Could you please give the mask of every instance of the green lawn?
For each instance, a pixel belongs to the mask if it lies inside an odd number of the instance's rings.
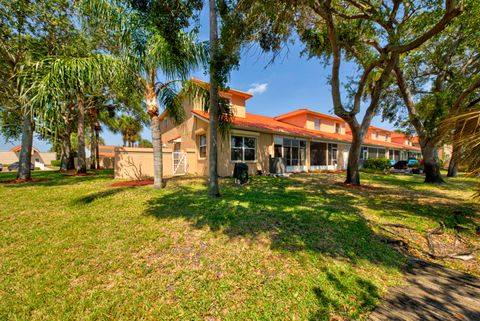
[[[420,177],[361,174],[365,183],[382,188],[371,191],[350,189],[333,184],[342,180],[344,174],[307,174],[286,178],[254,177],[247,186],[238,187],[229,179],[222,180],[223,197],[215,200],[207,197],[204,179],[193,178],[171,181],[165,190],[155,191],[150,187],[110,187],[112,172],[104,171],[88,177],[65,177],[57,172],[35,172],[33,177],[46,177],[48,181],[18,184],[0,184],[0,320],[121,320],[329,320],[334,317],[362,319],[374,308],[387,288],[401,283],[405,257],[391,249],[370,222],[395,222],[409,225],[419,231],[435,227],[440,219],[450,228],[461,220],[464,237],[475,240],[475,228],[480,224],[478,209],[469,199],[475,180],[464,178],[451,179],[442,187],[424,186]],[[447,261],[441,263],[478,274],[478,257],[474,262],[462,263]],[[2,173],[0,180],[12,179],[15,173]]]

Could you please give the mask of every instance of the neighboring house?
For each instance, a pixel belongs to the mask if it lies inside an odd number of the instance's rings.
[[[231,176],[236,162],[244,162],[248,164],[250,174],[269,172],[269,160],[273,157],[280,157],[285,160],[287,172],[294,172],[320,170],[335,170],[346,169],[350,144],[352,139],[350,129],[343,119],[306,109],[300,109],[274,117],[264,116],[247,112],[246,102],[253,95],[240,91],[231,89],[227,92],[222,92],[221,96],[229,101],[234,114],[232,128],[226,137],[220,138],[218,159],[220,176]],[[200,101],[185,101],[186,121],[180,125],[174,125],[164,114],[160,117],[163,146],[163,172],[165,176],[187,174],[208,175],[209,147],[209,114],[204,111]],[[418,157],[421,149],[408,143],[408,136],[402,139],[393,132],[371,126],[364,141],[361,157],[362,159],[386,157],[397,160],[405,160],[411,157]],[[142,175],[153,176],[153,162],[152,149],[117,147],[115,151],[115,177],[120,178],[133,177],[133,171],[138,171],[138,166],[141,166]],[[198,84],[208,87],[207,83],[195,80]]]
[[[114,167],[115,151],[115,148],[118,146],[99,145],[99,160],[100,168],[109,169],[113,169]]]
[[[56,159],[56,152],[42,152],[33,146],[32,150],[32,154],[31,161],[34,166],[43,170],[45,165],[51,165],[51,161]],[[19,161],[19,157],[20,153],[21,145],[19,145],[12,148],[8,151],[0,151],[0,163],[4,165],[9,165]]]

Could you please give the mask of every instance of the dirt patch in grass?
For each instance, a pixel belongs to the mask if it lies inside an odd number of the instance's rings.
[[[10,184],[25,183],[29,183],[45,181],[51,180],[48,178],[33,178],[28,180],[22,179],[16,179],[0,181],[0,184]]]
[[[362,185],[358,186],[344,183],[337,182],[335,185],[347,188],[362,190],[370,190],[368,191],[377,190],[382,190],[382,188],[369,185]]]
[[[144,186],[151,185],[154,183],[153,179],[149,180],[139,180],[127,181],[117,182],[109,185],[109,186],[114,187],[127,187]]]

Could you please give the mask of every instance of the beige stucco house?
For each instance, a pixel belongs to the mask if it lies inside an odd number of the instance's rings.
[[[285,159],[287,172],[296,172],[323,170],[346,170],[349,149],[352,138],[350,129],[343,119],[307,109],[299,109],[274,117],[265,116],[249,113],[247,107],[247,101],[253,96],[248,93],[232,89],[221,94],[224,99],[228,99],[234,114],[232,128],[227,137],[221,137],[219,147],[219,176],[231,176],[236,162],[243,162],[248,164],[250,174],[269,173],[269,157],[281,157]],[[184,105],[187,117],[185,122],[180,125],[175,125],[163,114],[161,118],[161,129],[163,145],[163,172],[165,176],[181,175],[185,174],[208,175],[209,151],[209,114],[203,110],[201,101],[185,101]],[[396,160],[418,157],[420,153],[419,147],[409,143],[410,138],[403,134],[403,138],[391,131],[371,126],[362,148],[362,159],[385,157]],[[152,148],[138,148],[116,147],[115,152],[115,178],[132,178],[140,171],[142,175],[153,176],[153,159]],[[208,84],[198,81],[200,85],[208,86]]]
[[[56,152],[42,152],[33,146],[32,150],[32,154],[31,161],[34,166],[38,168],[42,169],[46,166],[51,165],[51,161],[56,159]],[[14,147],[7,151],[0,151],[0,164],[4,165],[4,166],[12,164],[19,161],[19,157],[20,153],[21,145],[19,145]]]

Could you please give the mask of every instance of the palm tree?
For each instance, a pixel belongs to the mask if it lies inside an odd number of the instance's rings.
[[[205,46],[196,43],[194,33],[186,33],[179,30],[164,30],[158,26],[159,13],[149,9],[128,7],[124,5],[102,0],[83,0],[84,10],[97,17],[111,29],[118,30],[122,35],[122,48],[120,52],[120,58],[124,64],[124,70],[129,74],[124,76],[125,86],[143,96],[146,106],[146,111],[150,118],[152,138],[154,165],[154,188],[159,189],[163,187],[163,180],[162,145],[160,129],[160,118],[165,116],[175,123],[181,123],[184,119],[185,115],[179,90],[180,85],[188,81],[190,71],[206,61]],[[195,6],[186,8],[191,5],[184,4],[185,12],[175,11],[173,15],[178,14],[184,18]],[[171,28],[177,29],[178,25]]]
[[[86,110],[94,104],[93,94],[97,92],[99,86],[106,86],[114,81],[117,75],[121,74],[122,70],[120,62],[112,56],[100,54],[83,57],[54,57],[46,59],[36,64],[33,83],[31,90],[34,94],[32,100],[31,109],[42,111],[39,115],[40,118],[48,121],[50,115],[55,114],[60,114],[65,102],[71,102],[76,105],[77,110],[78,164],[77,173],[86,173],[85,118]]]
[[[128,147],[132,147],[139,138],[139,133],[142,131],[144,122],[143,120],[133,117],[129,115],[122,115],[117,118],[111,128],[114,133],[120,132],[122,136],[123,144],[124,148],[128,143]]]

